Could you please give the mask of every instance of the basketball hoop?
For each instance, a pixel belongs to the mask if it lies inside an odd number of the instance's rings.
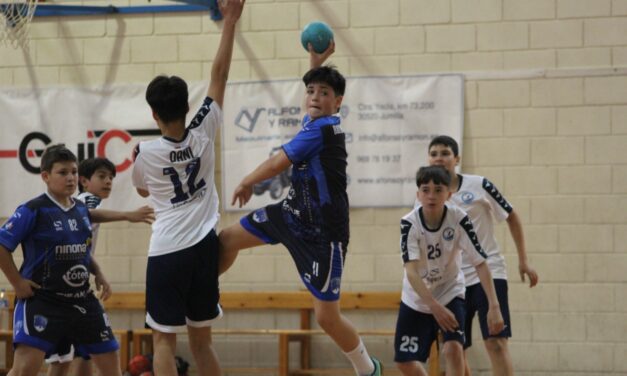
[[[37,5],[37,0],[0,0],[0,32],[0,39],[4,44],[11,45],[15,48],[21,47],[28,48],[28,30]]]

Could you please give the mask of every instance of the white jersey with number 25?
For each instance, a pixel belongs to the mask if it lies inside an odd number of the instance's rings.
[[[423,281],[435,299],[442,305],[446,305],[456,297],[464,298],[465,292],[464,277],[461,267],[462,261],[461,252],[465,253],[473,265],[478,265],[485,261],[486,256],[478,241],[471,222],[466,213],[457,207],[450,205],[445,205],[443,217],[438,229],[430,229],[426,226],[422,213],[422,206],[419,205],[401,219],[401,237],[400,246],[404,263],[414,260],[418,260],[419,271]],[[410,284],[406,273],[404,273],[402,294],[401,299],[409,307],[417,311],[425,313],[433,313]]]

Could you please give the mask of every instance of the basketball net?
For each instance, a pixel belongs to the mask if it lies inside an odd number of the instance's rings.
[[[37,0],[0,0],[0,41],[6,45],[11,45],[15,48],[21,47],[28,48],[28,30],[37,5]]]

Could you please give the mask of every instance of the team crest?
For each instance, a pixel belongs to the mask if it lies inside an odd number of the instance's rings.
[[[471,204],[474,199],[475,198],[473,193],[472,192],[464,191],[462,192],[461,193],[461,200],[466,204]]]
[[[45,330],[48,323],[48,319],[44,316],[40,315],[35,315],[34,318],[34,328],[39,332],[41,332]]]
[[[443,236],[444,240],[451,241],[454,237],[455,231],[453,228],[449,227],[446,227],[443,232]]]
[[[260,223],[267,222],[267,220],[268,220],[266,211],[263,207],[262,209],[259,209],[254,213],[252,218],[255,222]]]

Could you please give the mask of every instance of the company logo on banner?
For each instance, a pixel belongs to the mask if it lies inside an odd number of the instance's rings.
[[[412,206],[416,197],[415,174],[418,168],[427,163],[427,149],[429,141],[437,135],[448,134],[461,142],[463,131],[463,77],[459,75],[439,75],[435,76],[378,77],[349,78],[342,106],[339,113],[342,120],[341,126],[346,135],[346,145],[348,153],[348,195],[352,207],[385,207]],[[226,92],[222,149],[223,153],[223,204],[227,210],[238,210],[229,203],[238,183],[260,163],[275,153],[300,130],[302,116],[301,105],[305,89],[300,80],[233,83]],[[287,171],[253,186],[253,196],[244,209],[249,210],[278,201],[287,195],[291,171]]]
[[[153,139],[161,135],[152,117],[150,109],[144,98],[145,85],[125,85],[106,90],[94,90],[64,87],[41,88],[37,91],[30,89],[0,89],[0,112],[3,116],[0,122],[0,167],[5,174],[0,183],[0,217],[9,217],[18,205],[44,192],[46,187],[39,174],[40,158],[47,145],[62,143],[75,153],[79,161],[94,157],[106,157],[115,164],[117,172],[110,198],[104,201],[104,207],[127,210],[146,204],[146,200],[137,195],[131,183],[132,151],[136,144],[143,140]],[[206,92],[206,83],[190,84],[191,109],[198,108]]]

